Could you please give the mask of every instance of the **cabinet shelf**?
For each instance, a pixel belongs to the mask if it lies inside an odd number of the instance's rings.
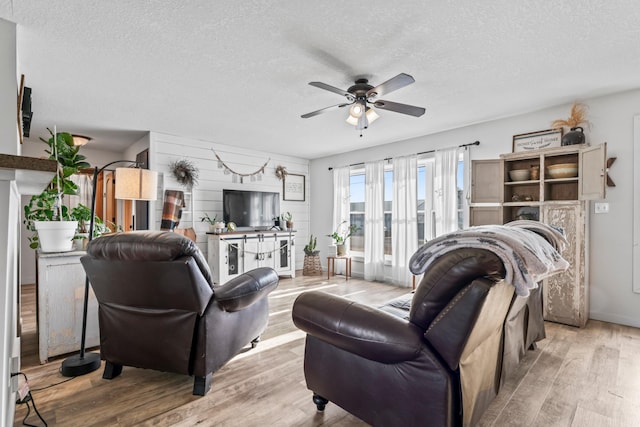
[[[519,186],[526,185],[539,184],[540,180],[526,180],[524,181],[509,181],[504,183],[504,185],[509,186]]]
[[[503,206],[516,207],[538,206],[542,204],[538,201],[520,201],[518,202],[505,202],[502,204]]]
[[[578,177],[573,177],[571,178],[558,178],[552,179],[554,178],[548,178],[543,181],[548,184],[559,183],[578,182]]]

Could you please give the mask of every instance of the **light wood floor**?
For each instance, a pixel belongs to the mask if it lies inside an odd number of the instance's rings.
[[[303,370],[304,335],[291,322],[291,307],[296,296],[305,291],[315,289],[345,296],[364,303],[378,304],[408,291],[389,286],[353,279],[300,276],[294,279],[282,279],[278,289],[270,295],[270,323],[258,348],[240,354],[215,374],[211,391],[204,397],[192,396],[192,379],[186,376],[125,367],[121,376],[111,381],[101,379],[102,369],[57,385],[67,379],[58,374],[61,358],[44,365],[38,364],[35,328],[35,290],[33,286],[23,287],[22,303],[23,335],[22,371],[28,374],[34,397],[38,409],[50,426],[342,426],[365,426],[362,422],[335,405],[329,403],[324,413],[317,413],[304,381]],[[480,422],[480,426],[640,426],[640,330],[602,322],[590,321],[585,329],[580,329],[551,323],[547,323],[547,338],[539,344],[539,348],[525,357],[516,375],[507,382]],[[25,405],[16,408],[15,425],[20,425],[26,412]],[[32,412],[27,422],[41,426]]]

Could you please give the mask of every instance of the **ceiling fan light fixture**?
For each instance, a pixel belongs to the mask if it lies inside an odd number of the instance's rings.
[[[91,139],[93,138],[82,135],[74,134],[72,136],[74,146],[81,146],[86,145],[89,141],[93,140]]]
[[[368,120],[368,124],[372,123],[380,117],[375,110],[370,107],[366,107],[366,116]],[[359,116],[357,116],[357,117],[350,113],[346,120],[347,123],[353,126],[358,126]]]
[[[346,120],[347,123],[353,126],[356,126],[358,122],[358,118],[353,116],[352,114],[349,114]]]
[[[366,115],[370,124],[372,123],[380,117],[376,112],[375,110],[370,107],[367,107],[366,111]]]
[[[353,104],[350,108],[350,115],[357,119],[358,118],[362,115],[363,111],[363,105],[358,102]]]

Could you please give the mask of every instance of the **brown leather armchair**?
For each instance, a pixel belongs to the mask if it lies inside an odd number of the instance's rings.
[[[414,294],[398,298],[379,308],[370,307],[340,297],[318,292],[302,293],[294,303],[293,318],[295,325],[307,333],[304,361],[304,372],[308,388],[314,392],[314,402],[321,411],[330,400],[371,425],[392,426],[454,426],[475,424],[499,390],[503,365],[503,348],[508,347],[511,366],[520,360],[520,350],[545,335],[535,328],[544,328],[541,316],[528,314],[528,298],[514,297],[514,288],[503,280],[505,272],[503,262],[493,253],[483,249],[461,248],[439,258],[425,273]],[[510,334],[505,334],[505,321],[510,324]],[[529,322],[536,326],[530,331]]]
[[[93,240],[81,260],[99,303],[100,348],[101,358],[106,361],[103,378],[112,379],[120,374],[124,365],[190,375],[194,376],[193,395],[205,395],[211,387],[211,375],[249,343],[255,346],[268,321],[268,293],[277,287],[279,278],[272,268],[259,268],[246,273],[220,286],[213,287],[209,267],[196,244],[184,236],[172,232],[142,231],[107,235]]]

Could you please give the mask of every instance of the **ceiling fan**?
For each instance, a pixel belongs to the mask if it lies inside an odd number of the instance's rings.
[[[369,124],[379,117],[375,110],[369,106],[418,117],[422,116],[425,112],[425,108],[383,100],[378,98],[415,82],[413,77],[402,72],[398,75],[375,87],[369,84],[367,79],[363,78],[357,79],[354,85],[345,90],[320,82],[309,82],[310,85],[336,93],[345,97],[347,102],[323,108],[300,116],[303,118],[309,118],[320,114],[330,110],[350,106],[350,114],[346,121],[352,124],[361,132],[360,136],[362,136],[362,130],[368,128]]]

